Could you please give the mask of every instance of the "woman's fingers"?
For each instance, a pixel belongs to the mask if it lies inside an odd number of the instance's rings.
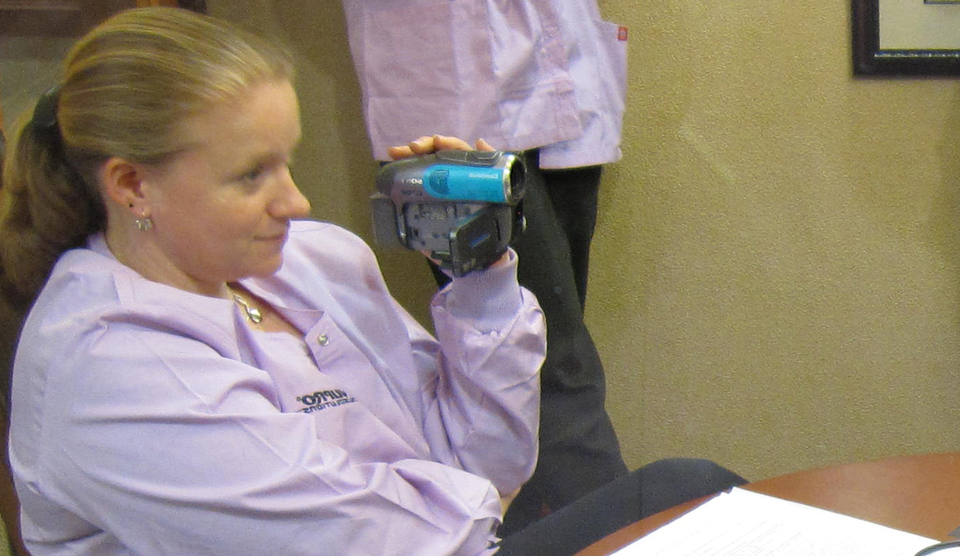
[[[473,150],[469,143],[459,138],[439,135],[433,135],[431,136],[423,136],[418,138],[406,145],[390,147],[387,152],[391,159],[395,160],[412,156],[427,154],[442,150]],[[479,139],[476,143],[476,150],[494,151],[494,150],[486,141]]]

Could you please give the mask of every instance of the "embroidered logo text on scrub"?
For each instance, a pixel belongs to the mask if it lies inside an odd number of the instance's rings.
[[[299,396],[295,399],[305,406],[297,411],[308,413],[355,402],[355,398],[351,397],[343,390],[338,389],[334,390],[317,391],[307,395]]]

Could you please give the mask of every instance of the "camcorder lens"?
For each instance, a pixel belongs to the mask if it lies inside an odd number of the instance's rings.
[[[510,167],[509,177],[510,189],[508,196],[514,200],[518,200],[522,198],[525,192],[525,169],[521,159],[518,157]]]

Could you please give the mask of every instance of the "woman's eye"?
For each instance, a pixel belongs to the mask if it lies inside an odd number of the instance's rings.
[[[263,167],[258,166],[258,167],[249,171],[245,173],[240,176],[241,181],[250,182],[254,182],[258,180],[263,173],[264,170]]]

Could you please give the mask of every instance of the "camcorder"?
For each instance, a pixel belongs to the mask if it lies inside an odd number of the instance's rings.
[[[430,154],[398,160],[382,165],[376,180],[377,192],[371,198],[375,238],[378,245],[395,246],[426,252],[446,270],[458,277],[487,267],[500,259],[512,240],[521,233],[525,224],[522,209],[526,173],[522,159],[515,154],[498,151],[469,151],[445,150]]]

